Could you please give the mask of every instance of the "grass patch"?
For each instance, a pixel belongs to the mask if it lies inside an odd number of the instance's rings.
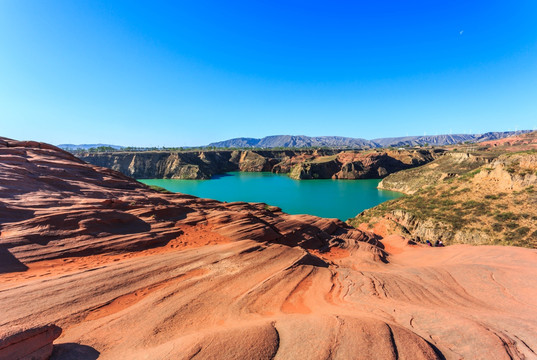
[[[174,193],[162,187],[154,185],[148,185],[150,189],[151,189],[158,192],[166,194],[172,194]]]
[[[494,216],[497,221],[504,221],[513,220],[515,221],[519,219],[520,217],[520,216],[511,212],[503,212],[505,213],[500,213]]]
[[[485,199],[492,200],[497,200],[507,195],[505,194],[507,193],[499,193],[497,194],[488,194],[484,196]]]
[[[469,180],[473,178],[476,175],[481,172],[481,168],[480,170],[479,168],[472,171],[466,173],[460,176],[460,180]]]
[[[506,224],[506,227],[510,229],[514,229],[520,226],[516,223],[514,222],[510,222]]]

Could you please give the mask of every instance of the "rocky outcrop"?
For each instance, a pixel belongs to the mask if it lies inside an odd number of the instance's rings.
[[[290,172],[291,177],[297,179],[347,179],[351,180],[358,179],[375,179],[382,178],[392,173],[406,169],[422,165],[432,161],[443,154],[444,150],[389,150],[387,151],[355,152],[342,152],[334,156],[326,156],[309,159],[295,165]]]
[[[295,165],[291,170],[289,174],[291,178],[299,180],[312,179],[330,179],[336,173],[341,169],[341,163],[337,160],[335,156],[332,156],[327,158],[323,157],[316,159],[312,159],[312,161],[308,161]]]
[[[50,358],[53,350],[53,341],[60,336],[62,330],[58,326],[52,325],[47,325],[28,329],[14,333],[0,334],[0,359],[19,359],[46,360]]]
[[[241,153],[239,161],[239,170],[245,172],[270,172],[275,164],[279,162],[278,159],[271,157],[266,157],[258,153],[250,151],[245,151]]]
[[[221,152],[184,152],[180,153],[174,152],[125,152],[103,153],[91,153],[80,155],[81,159],[95,165],[109,168],[120,172],[131,177],[143,179],[148,178],[194,179],[209,179],[215,174],[230,171],[235,171],[239,169],[239,161],[240,153],[232,151],[225,151]]]
[[[386,219],[393,221],[402,229],[402,234],[415,241],[424,243],[427,239],[433,243],[437,241],[441,241],[445,244],[463,244],[480,245],[493,243],[493,236],[486,232],[478,230],[480,229],[455,228],[449,223],[440,221],[433,219],[421,219],[415,216],[410,212],[402,210],[395,210],[386,215]]]

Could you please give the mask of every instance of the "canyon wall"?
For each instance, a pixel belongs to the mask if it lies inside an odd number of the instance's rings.
[[[250,151],[204,151],[182,152],[122,152],[100,153],[88,153],[78,156],[83,160],[91,164],[109,168],[135,178],[206,179],[210,179],[213,175],[233,171],[250,171],[254,172],[271,171],[275,165],[298,155],[331,154],[333,150],[319,151],[310,150],[298,151]]]
[[[443,150],[409,150],[375,151],[362,152],[356,151],[342,151],[330,149],[321,149],[317,150],[289,150],[259,151],[255,150],[172,152],[129,152],[87,153],[79,155],[81,159],[91,164],[112,169],[135,178],[210,179],[213,175],[232,171],[289,173],[292,178],[299,179],[348,179],[381,178],[394,172],[428,163],[443,154]]]
[[[335,155],[314,158],[306,160],[294,166],[289,173],[291,177],[297,179],[347,179],[351,180],[356,179],[368,179],[383,178],[388,175],[402,170],[426,164],[443,155],[444,150],[438,149],[423,149],[421,150],[395,150],[373,151],[363,151],[359,152],[349,151],[341,152]]]

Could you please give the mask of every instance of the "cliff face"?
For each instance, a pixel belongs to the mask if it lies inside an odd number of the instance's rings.
[[[354,152],[341,152],[334,156],[329,156],[307,159],[295,165],[290,172],[291,177],[297,179],[361,179],[382,178],[392,173],[428,163],[443,154],[442,150],[391,150],[386,151]]]
[[[210,179],[213,175],[233,171],[257,172],[266,171],[272,171],[278,163],[285,163],[295,156],[309,156],[316,152],[311,150],[299,151],[247,151],[211,151],[189,152],[125,152],[103,153],[88,153],[78,156],[83,160],[94,165],[105,167],[118,171],[126,175],[136,178],[199,179]],[[325,150],[329,153],[333,151]]]
[[[300,179],[350,179],[381,178],[391,173],[404,169],[424,164],[433,160],[442,154],[442,150],[425,150],[377,151],[365,153],[353,151],[343,152],[327,149],[328,150],[278,151],[249,151],[212,151],[171,153],[167,152],[125,152],[103,153],[88,153],[80,156],[81,159],[95,165],[110,168],[132,177],[137,178],[205,179],[209,179],[215,174],[232,171],[290,173],[291,178]]]
[[[365,223],[372,227],[379,223],[389,227],[394,231],[418,241],[432,241],[441,240],[447,244],[498,244],[524,246],[537,248],[537,159],[537,154],[534,152],[506,153],[480,166],[487,159],[456,154],[453,157],[449,155],[425,166],[421,172],[419,168],[402,172],[407,174],[394,174],[392,178],[397,178],[400,182],[390,182],[390,189],[394,189],[394,184],[412,195],[382,204],[376,207],[365,211],[349,221],[352,225],[363,228]],[[455,175],[446,177],[443,169],[434,174],[430,174],[434,169],[446,166],[445,162],[461,161],[453,170]],[[429,179],[437,179],[426,183],[416,175],[418,171]],[[460,173],[465,168],[474,168],[472,170]],[[384,180],[394,180],[389,177]]]
[[[224,151],[222,152],[190,152],[180,153],[158,152],[146,152],[142,153],[130,152],[106,153],[90,153],[80,156],[81,159],[91,164],[112,169],[135,178],[160,178],[183,179],[209,179],[214,174],[219,172],[232,171],[238,170],[239,154],[234,151]]]

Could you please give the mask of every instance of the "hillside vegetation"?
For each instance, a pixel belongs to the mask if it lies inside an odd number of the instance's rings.
[[[390,175],[381,184],[382,188],[404,192],[410,195],[383,204],[363,212],[347,222],[356,227],[371,228],[380,226],[422,242],[441,240],[447,244],[461,243],[514,245],[537,248],[537,165],[537,150],[505,153],[495,158],[497,153],[491,152],[475,155],[456,153],[450,153],[426,165]]]

